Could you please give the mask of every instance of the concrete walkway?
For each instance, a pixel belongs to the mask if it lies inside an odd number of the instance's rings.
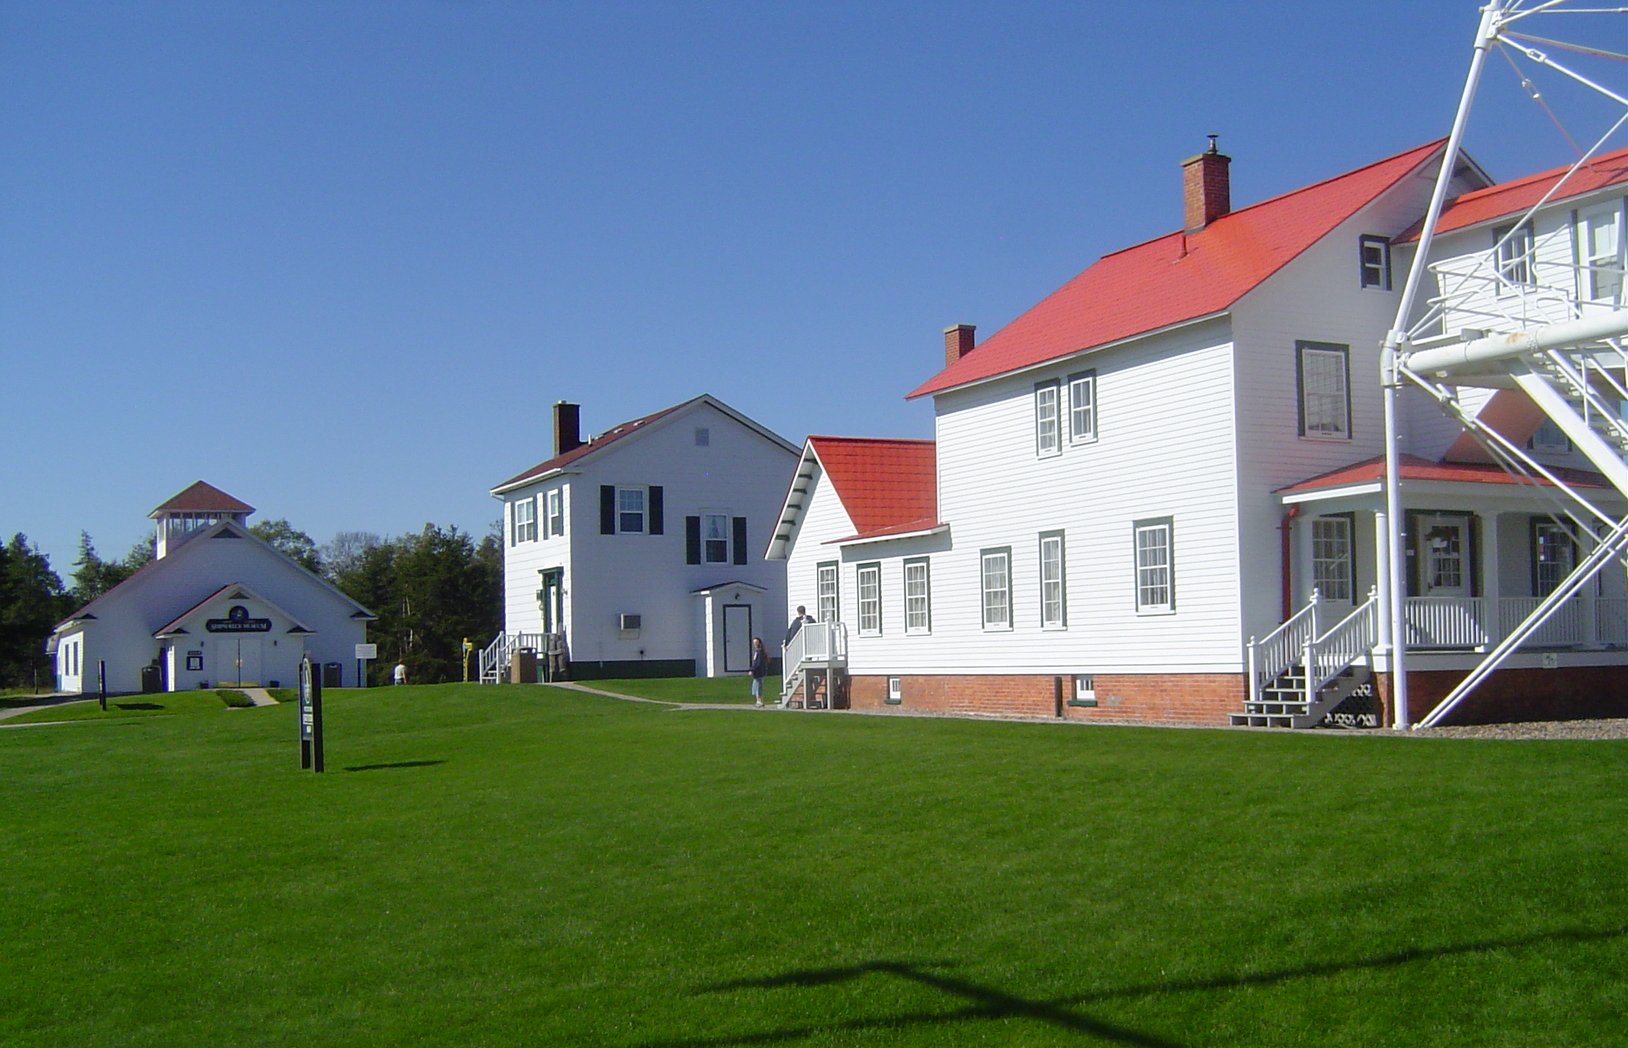
[[[767,703],[761,706],[755,706],[750,703],[681,703],[663,698],[646,698],[642,695],[623,695],[619,692],[607,692],[602,688],[592,688],[584,683],[576,683],[569,680],[558,680],[549,684],[549,688],[564,688],[570,692],[580,692],[584,695],[598,695],[604,698],[619,698],[626,703],[647,703],[652,706],[665,706],[671,710],[790,710],[790,706],[783,706]],[[818,709],[811,713],[822,713]]]
[[[39,697],[35,704],[0,710],[0,720],[6,719],[39,710],[76,702],[89,701],[98,701],[94,696],[88,698],[82,695],[48,695]]]
[[[262,688],[245,687],[240,689],[233,689],[243,691],[249,698],[252,704],[257,707],[278,705],[277,701],[272,697],[266,689]]]

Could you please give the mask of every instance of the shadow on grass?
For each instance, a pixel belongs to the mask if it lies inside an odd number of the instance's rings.
[[[416,760],[353,766],[347,766],[343,770],[347,772],[358,772],[395,769],[426,767],[444,764],[446,760],[438,759],[432,760]]]
[[[122,710],[144,710],[148,711],[165,709],[166,707],[160,703],[148,702],[111,702],[109,706]]]
[[[719,1048],[800,1040],[818,1034],[1011,1019],[1031,1019],[1105,1043],[1160,1048],[1179,1048],[1179,1042],[1104,1022],[1079,1012],[1083,1006],[1112,1000],[1263,986],[1366,970],[1384,969],[1454,956],[1512,950],[1555,943],[1586,944],[1628,937],[1628,926],[1602,930],[1573,929],[1448,946],[1414,948],[1367,958],[1200,979],[1136,985],[1050,1000],[1030,999],[943,973],[958,966],[952,962],[879,961],[845,967],[798,970],[760,978],[739,980],[699,987],[696,993],[718,993],[749,989],[813,988],[879,975],[899,977],[937,990],[964,1003],[948,1011],[909,1013],[793,1027],[744,1035],[646,1042],[640,1048]]]

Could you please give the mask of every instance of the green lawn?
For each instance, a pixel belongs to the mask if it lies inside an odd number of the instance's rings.
[[[752,704],[749,677],[691,678],[648,678],[593,680],[581,682],[586,686],[618,693],[677,703],[702,703],[711,704],[734,703]],[[779,675],[765,676],[762,690],[765,703],[778,701],[781,679]]]
[[[1502,742],[1107,728],[860,716],[677,710],[542,688],[409,687],[332,694],[326,703],[327,775],[299,771],[294,706],[0,730],[0,839],[8,888],[0,905],[0,1044],[35,1045],[606,1045],[610,1046],[911,1045],[1599,1045],[1621,1035],[1628,953],[1628,743]]]

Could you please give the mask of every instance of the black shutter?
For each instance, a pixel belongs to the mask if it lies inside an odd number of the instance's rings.
[[[744,565],[748,563],[747,546],[747,517],[733,517],[732,522],[734,551],[733,556],[733,563],[737,565]]]
[[[686,564],[696,565],[701,563],[701,539],[700,516],[686,516],[685,520],[686,532]]]
[[[649,535],[664,535],[663,498],[663,490],[661,486],[651,485],[649,489]]]
[[[613,485],[600,485],[600,522],[601,534],[609,535],[616,533],[616,491]]]

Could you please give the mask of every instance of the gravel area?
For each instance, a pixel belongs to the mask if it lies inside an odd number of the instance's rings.
[[[1428,728],[1417,729],[1407,734],[1417,737],[1464,738],[1511,740],[1546,740],[1550,739],[1589,740],[1628,739],[1628,719],[1598,719],[1588,720],[1533,722]]]

